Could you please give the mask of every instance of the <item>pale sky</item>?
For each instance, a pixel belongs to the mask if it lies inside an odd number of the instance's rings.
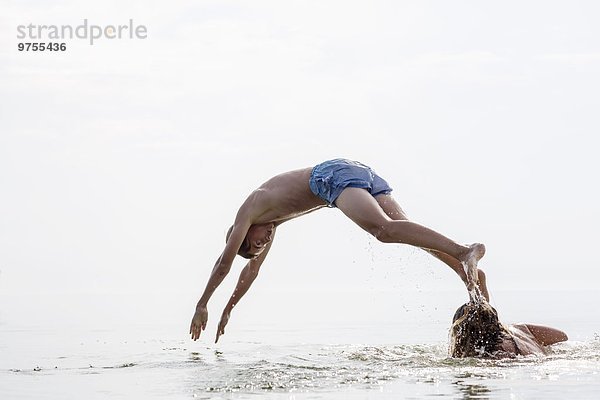
[[[595,228],[600,223],[598,176],[600,65],[600,3],[593,1],[517,1],[491,2],[457,1],[169,1],[2,1],[0,57],[0,293],[9,295],[167,293],[189,308],[182,313],[189,316],[224,245],[224,235],[244,197],[272,175],[342,156],[369,164],[392,185],[396,198],[411,218],[462,243],[485,242],[489,251],[479,265],[488,272],[491,289],[600,289]],[[452,310],[464,293],[458,278],[443,264],[407,246],[379,244],[335,210],[323,210],[283,225],[259,278],[247,296],[267,303],[274,292],[343,292],[355,297],[365,293],[449,290],[453,295]],[[68,40],[65,53],[17,52],[17,24],[81,24],[84,18],[97,25],[126,24],[130,18],[148,28],[147,40],[99,40],[92,47],[84,40]],[[215,315],[228,297],[243,263],[239,259],[216,296]],[[429,304],[447,304],[442,297]]]

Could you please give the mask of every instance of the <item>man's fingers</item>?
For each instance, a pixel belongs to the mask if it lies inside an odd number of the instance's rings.
[[[221,335],[223,335],[225,333],[223,324],[221,322],[218,327],[216,336],[215,343],[217,343],[220,336]]]
[[[192,326],[190,328],[190,332],[192,339],[192,340],[196,341],[199,338],[200,334],[200,327],[196,326],[193,323]]]

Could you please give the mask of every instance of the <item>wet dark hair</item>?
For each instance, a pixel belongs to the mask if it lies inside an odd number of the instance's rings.
[[[492,358],[496,357],[503,339],[509,335],[507,329],[500,323],[497,312],[493,307],[486,302],[478,303],[471,302],[461,306],[454,315],[453,319],[453,323],[450,330],[450,356],[459,358],[472,357]]]
[[[453,317],[452,323],[453,321],[453,323],[463,315],[467,306],[468,306],[468,303],[467,303],[465,304],[464,304],[457,309]]]
[[[250,244],[248,237],[246,236],[240,247],[236,253],[246,259],[252,259],[256,257],[256,255],[254,254],[249,253],[251,247]],[[226,234],[226,243],[227,243],[232,231],[233,231],[233,224],[229,229]]]

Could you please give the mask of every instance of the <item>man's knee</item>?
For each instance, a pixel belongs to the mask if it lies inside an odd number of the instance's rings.
[[[392,233],[391,224],[388,223],[384,224],[375,226],[371,229],[369,231],[375,238],[381,242],[386,243],[392,243],[397,241]]]

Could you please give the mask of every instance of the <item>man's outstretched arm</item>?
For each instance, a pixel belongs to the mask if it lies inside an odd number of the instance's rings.
[[[234,259],[239,248],[247,232],[250,225],[249,221],[243,218],[243,214],[239,211],[231,234],[221,255],[217,261],[212,271],[205,289],[200,299],[197,304],[190,328],[190,333],[193,340],[198,340],[202,330],[205,330],[208,318],[207,304],[210,298],[216,289],[221,283],[229,272]]]
[[[217,261],[210,275],[209,280],[201,298],[200,299],[197,304],[194,316],[191,323],[190,332],[193,340],[197,340],[199,337],[202,330],[205,330],[208,318],[208,314],[207,305],[208,301],[216,289],[221,283],[230,270],[230,266],[223,266],[221,262],[222,256]]]
[[[526,326],[533,335],[537,341],[541,343],[544,346],[550,345],[568,340],[567,334],[558,329],[544,326],[529,324],[522,324]],[[516,326],[522,326],[521,324]]]
[[[254,259],[251,259],[243,269],[240,274],[238,281],[233,293],[223,311],[217,330],[215,342],[216,344],[220,336],[225,333],[224,329],[227,324],[228,323],[231,311],[248,290],[254,281],[258,274],[260,267],[264,261],[272,245],[272,241],[271,240],[260,255]],[[274,231],[273,233],[273,239],[274,237]]]

